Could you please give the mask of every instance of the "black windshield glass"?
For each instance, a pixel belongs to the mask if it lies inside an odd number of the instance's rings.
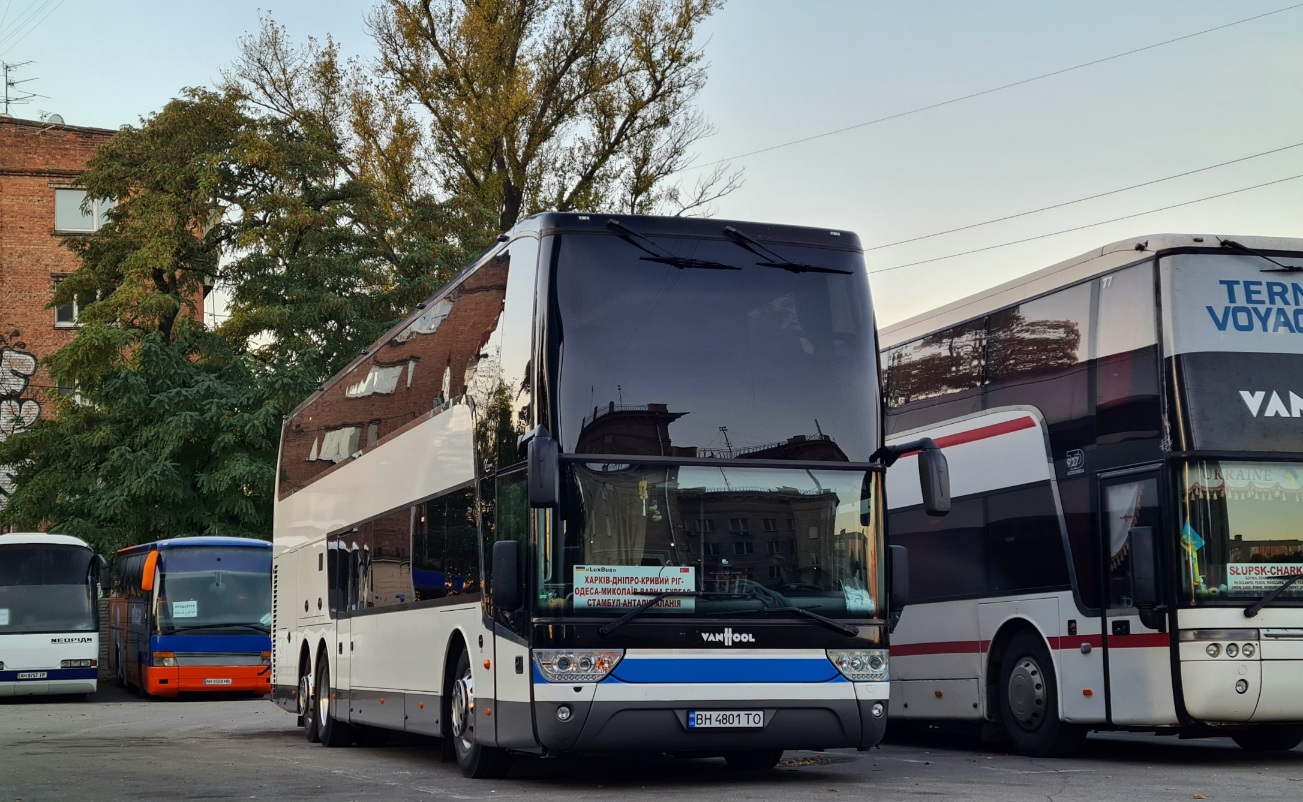
[[[838,271],[784,269],[731,241],[654,237],[638,242],[675,259],[648,259],[649,250],[613,234],[563,236],[556,271],[557,310],[552,337],[559,341],[559,435],[564,451],[591,453],[850,461],[867,461],[873,450],[877,389],[873,319],[862,257],[856,252],[765,243],[776,254],[794,264]]]
[[[93,601],[94,587],[91,583],[93,553],[87,548],[57,545],[0,545],[0,634],[69,631],[92,631],[96,628]]]

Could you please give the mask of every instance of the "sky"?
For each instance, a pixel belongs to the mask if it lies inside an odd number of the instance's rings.
[[[714,205],[718,218],[788,223],[855,231],[865,247],[879,323],[889,324],[1109,243],[1159,233],[1303,236],[1303,146],[1256,156],[1303,142],[1303,8],[1285,0],[1110,0],[1070,3],[1035,0],[923,0],[907,3],[872,0],[731,0],[699,30],[710,74],[698,105],[718,131],[697,146],[698,165],[724,160],[743,172],[743,187]],[[363,21],[371,1],[294,0],[205,4],[136,0],[0,0],[0,61],[23,65],[9,78],[30,81],[14,88],[44,95],[12,110],[20,118],[58,112],[68,124],[111,128],[140,122],[187,86],[212,86],[235,57],[241,35],[257,30],[259,14],[270,13],[297,40],[332,35],[345,56],[374,57]],[[1106,196],[940,236],[926,236],[1101,194]],[[1197,170],[1201,172],[1122,192],[1116,190]]]

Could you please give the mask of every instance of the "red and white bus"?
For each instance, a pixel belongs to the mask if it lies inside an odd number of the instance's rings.
[[[1228,735],[1247,750],[1291,749],[1303,741],[1303,582],[1296,582],[1303,570],[1303,425],[1303,240],[1164,235],[1121,241],[885,329],[882,336],[887,442],[932,437],[951,465],[953,510],[945,520],[924,513],[909,470],[889,474],[889,539],[909,549],[911,598],[893,634],[891,715],[899,719],[988,721],[1002,726],[1020,752],[1037,755],[1068,753],[1089,730],[1141,730],[1187,735]]]

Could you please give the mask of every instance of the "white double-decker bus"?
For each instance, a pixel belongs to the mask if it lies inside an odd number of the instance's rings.
[[[1286,750],[1303,739],[1303,559],[1303,240],[1157,234],[1118,242],[885,329],[882,340],[888,442],[930,435],[948,456],[953,478],[954,511],[942,522],[923,512],[907,472],[894,472],[889,485],[889,541],[909,547],[912,597],[893,636],[891,715],[903,719],[984,720],[1003,727],[1018,750],[1036,756],[1069,752],[1089,730],[1139,730],[1188,736],[1225,735],[1251,750]]]
[[[0,697],[51,694],[81,695],[96,692],[99,648],[97,600],[102,561],[86,543],[74,537],[49,534],[0,534]]]
[[[447,738],[465,775],[501,775],[511,754],[618,750],[723,755],[735,768],[769,768],[791,748],[873,746],[883,736],[888,692],[886,564],[882,529],[884,461],[877,409],[879,381],[874,320],[858,239],[848,232],[705,220],[549,213],[526,220],[285,419],[273,535],[273,699],[300,717],[308,739],[339,747],[392,729]],[[930,504],[945,506],[944,462],[924,443]]]

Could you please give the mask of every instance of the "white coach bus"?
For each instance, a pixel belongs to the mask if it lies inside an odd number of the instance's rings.
[[[477,778],[503,774],[511,754],[619,750],[723,755],[734,768],[769,768],[790,748],[873,747],[884,733],[888,685],[881,430],[873,409],[879,394],[876,338],[866,274],[856,236],[847,232],[693,219],[547,213],[526,220],[285,419],[274,528],[274,700],[300,717],[308,738],[336,747],[392,729],[449,738],[463,773]],[[944,465],[926,450],[932,504],[945,507]]]
[[[1002,726],[1019,751],[1037,756],[1070,752],[1088,730],[1139,730],[1188,736],[1225,735],[1250,750],[1291,750],[1303,737],[1303,435],[1303,240],[1158,234],[1116,243],[885,329],[882,336],[887,442],[927,435],[945,450],[953,475],[954,511],[942,522],[924,512],[907,473],[891,473],[889,541],[909,548],[912,598],[893,636],[891,715],[903,719],[985,720]]]
[[[51,694],[82,695],[96,692],[99,649],[97,598],[102,561],[84,541],[73,537],[48,534],[0,534],[0,697]]]

